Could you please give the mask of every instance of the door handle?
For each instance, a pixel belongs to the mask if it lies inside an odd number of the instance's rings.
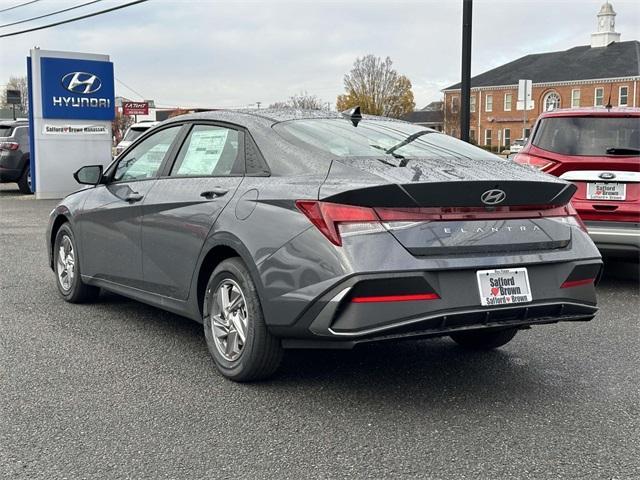
[[[132,192],[125,197],[125,201],[132,203],[137,202],[143,199],[143,195],[136,192]]]
[[[226,189],[222,187],[215,187],[210,190],[206,191],[204,191],[199,195],[207,199],[214,199],[218,197],[224,196],[227,192],[228,194],[228,189]]]

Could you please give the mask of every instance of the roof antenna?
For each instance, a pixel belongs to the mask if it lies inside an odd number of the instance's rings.
[[[612,108],[611,100],[613,83],[611,83],[610,86],[610,90],[607,104],[605,107],[606,109],[611,110]]]
[[[345,118],[350,119],[354,127],[357,127],[359,122],[362,120],[362,116],[360,106],[356,106],[352,108],[341,112],[341,115]]]

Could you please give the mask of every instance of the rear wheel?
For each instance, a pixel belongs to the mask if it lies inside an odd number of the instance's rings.
[[[80,303],[89,301],[98,297],[99,293],[99,288],[82,283],[77,246],[72,230],[68,224],[63,224],[57,232],[53,250],[54,260],[54,267],[56,275],[57,285],[59,291],[64,300],[73,303]]]
[[[497,330],[480,330],[454,333],[450,337],[461,346],[468,349],[481,350],[488,350],[500,347],[506,344],[513,339],[517,332],[517,328],[507,328],[509,329]]]
[[[266,326],[256,288],[246,267],[239,258],[224,260],[213,272],[206,288],[203,308],[204,316],[203,321],[207,345],[219,371],[227,378],[240,382],[259,380],[271,376],[279,367],[283,353],[279,340],[271,335]]]
[[[22,175],[17,183],[19,188],[20,192],[26,194],[32,194],[31,187],[31,176],[30,167],[31,166],[27,165]]]

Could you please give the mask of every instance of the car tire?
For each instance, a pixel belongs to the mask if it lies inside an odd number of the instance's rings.
[[[238,257],[222,261],[212,272],[205,291],[203,309],[203,322],[207,346],[219,371],[227,378],[237,382],[245,382],[265,379],[275,373],[281,362],[284,353],[279,339],[271,335],[266,326],[256,287],[244,263]]]
[[[77,244],[72,229],[68,224],[63,224],[57,232],[54,244],[53,253],[54,269],[56,276],[56,284],[60,293],[64,300],[71,303],[84,303],[95,299],[99,296],[100,288],[86,284],[82,281]]]
[[[478,330],[455,333],[449,336],[459,345],[467,349],[478,350],[488,350],[500,347],[506,344],[513,339],[517,332],[517,328],[509,328],[500,330]]]
[[[31,185],[30,167],[28,164],[17,183],[20,192],[24,194],[30,194],[32,193],[31,189]]]

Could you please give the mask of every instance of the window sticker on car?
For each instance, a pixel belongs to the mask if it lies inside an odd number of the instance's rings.
[[[189,146],[178,172],[179,175],[210,174],[213,170],[219,161],[227,139],[229,131],[228,129],[206,129],[208,130],[193,131],[190,140]]]

